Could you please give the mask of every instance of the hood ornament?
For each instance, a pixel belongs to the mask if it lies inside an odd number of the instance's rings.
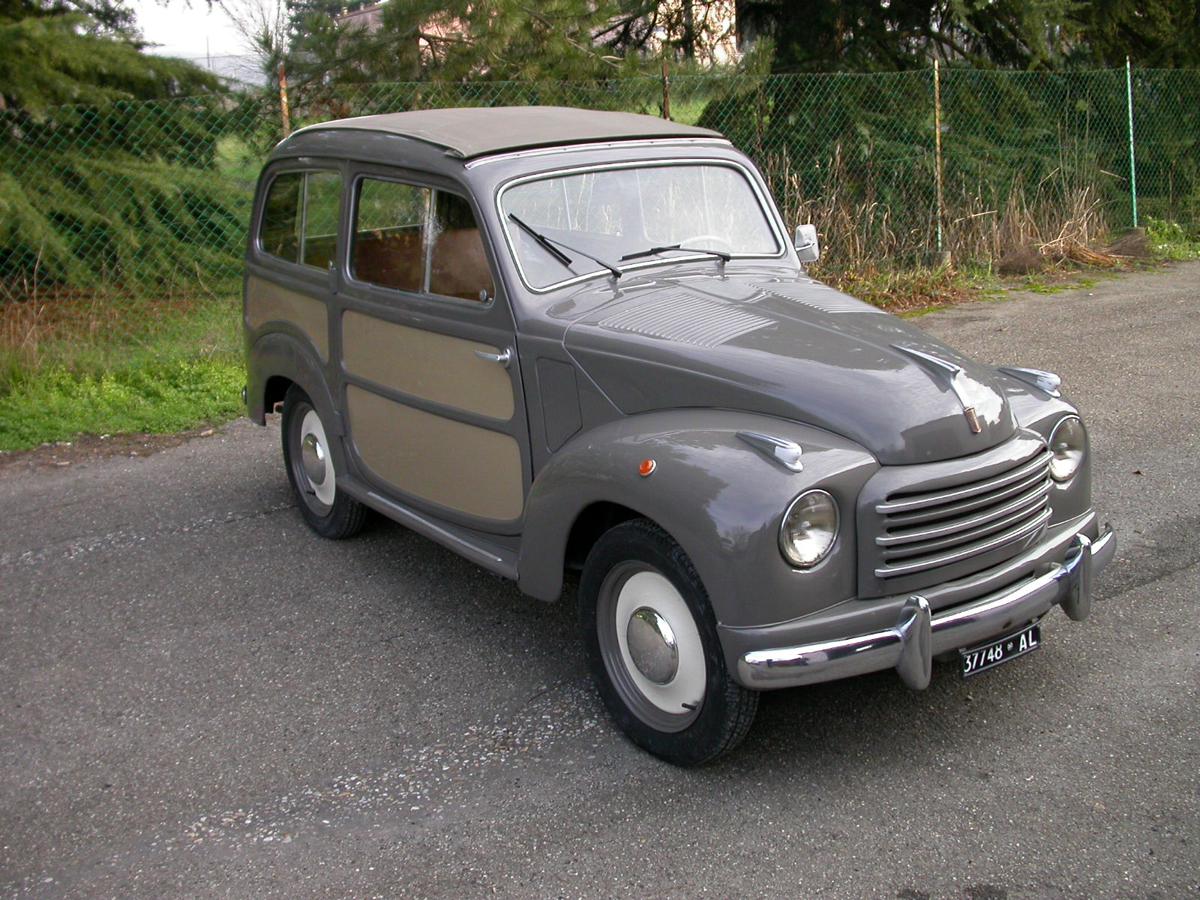
[[[963,381],[965,373],[962,367],[930,353],[901,345],[891,345],[897,350],[912,358],[928,372],[945,377],[949,387],[963,407],[963,412],[972,434],[982,433],[982,426],[974,405],[967,394]]]

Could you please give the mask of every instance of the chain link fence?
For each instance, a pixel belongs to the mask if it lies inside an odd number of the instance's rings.
[[[334,117],[433,107],[556,104],[663,115],[722,131],[761,166],[788,221],[815,221],[834,264],[913,265],[944,249],[960,262],[993,260],[1010,243],[1053,240],[1063,228],[1086,218],[1088,238],[1135,224],[1130,155],[1135,152],[1138,214],[1174,221],[1190,228],[1200,223],[1200,71],[1135,70],[1127,92],[1126,70],[1026,73],[950,69],[891,73],[749,77],[720,75],[625,79],[602,83],[377,84],[329,86],[295,92],[290,104],[293,127]],[[251,197],[260,162],[283,132],[279,95],[273,89],[252,94],[47,110],[37,117],[0,113],[0,298],[26,297],[37,289],[73,292],[101,289],[164,295],[198,288],[229,291],[238,276]],[[942,201],[939,209],[937,126],[940,120]]]
[[[433,107],[550,104],[640,112],[715,128],[749,154],[764,171],[788,223],[816,222],[826,252],[825,271],[922,266],[950,256],[958,264],[990,264],[1017,246],[1086,245],[1133,224],[1135,215],[1174,221],[1193,231],[1200,221],[1200,71],[1114,70],[1055,73],[1022,73],[945,68],[894,73],[753,77],[728,75],[632,78],[600,83],[342,84],[292,88],[287,98],[292,128],[334,117]],[[173,337],[153,353],[195,354],[197,346],[234,354],[238,347],[236,307],[252,193],[262,161],[286,128],[280,90],[275,85],[242,93],[141,103],[49,109],[37,115],[0,112],[0,370],[33,353],[53,359],[54,349],[91,341],[99,358]]]

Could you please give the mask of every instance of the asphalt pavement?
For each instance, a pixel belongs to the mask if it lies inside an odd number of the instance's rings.
[[[1044,621],[1042,650],[967,682],[942,664],[929,691],[911,693],[890,673],[765,696],[748,741],[714,767],[679,771],[637,750],[612,727],[589,684],[575,631],[574,596],[551,606],[522,596],[515,587],[396,525],[379,522],[353,542],[327,543],[307,531],[289,496],[275,425],[263,430],[242,422],[148,457],[95,459],[60,468],[8,468],[0,477],[0,891],[2,896],[752,896],[925,898],[1200,896],[1200,361],[1200,263],[1049,296],[1021,295],[926,316],[918,324],[982,360],[1057,370],[1091,428],[1097,508],[1119,531],[1118,557],[1098,582],[1092,619],[1077,625],[1056,611]]]

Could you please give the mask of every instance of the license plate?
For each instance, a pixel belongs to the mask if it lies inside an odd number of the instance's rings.
[[[1004,638],[971,648],[960,650],[962,677],[969,677],[990,669],[1038,649],[1041,644],[1040,626],[1036,622],[1019,631]]]

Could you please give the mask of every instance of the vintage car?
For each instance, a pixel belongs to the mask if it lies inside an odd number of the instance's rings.
[[[716,132],[633,114],[532,107],[416,111],[326,122],[299,130],[276,147],[263,169],[254,203],[244,291],[248,415],[258,423],[280,409],[284,462],[303,517],[320,536],[351,537],[372,508],[550,602],[575,578],[583,644],[603,701],[620,727],[640,746],[676,764],[700,764],[737,745],[752,724],[759,692],[891,669],[912,689],[927,687],[934,658],[956,659],[964,675],[987,670],[1039,646],[1042,618],[1056,605],[1076,621],[1088,616],[1092,577],[1114,556],[1115,538],[1092,509],[1088,433],[1052,373],[976,363],[908,323],[812,280],[803,265],[817,258],[816,231],[801,225],[792,240],[755,165]]]

